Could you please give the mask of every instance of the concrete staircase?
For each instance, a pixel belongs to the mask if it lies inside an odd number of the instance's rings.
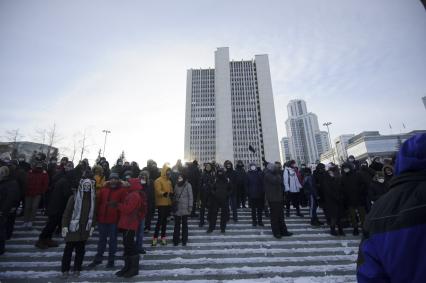
[[[229,222],[225,235],[216,230],[211,234],[206,234],[206,228],[198,228],[198,219],[190,219],[189,224],[189,241],[186,247],[172,245],[171,241],[173,222],[169,221],[168,232],[168,245],[152,248],[150,244],[152,233],[145,234],[144,245],[148,253],[141,258],[139,275],[131,279],[117,278],[114,274],[123,264],[121,257],[122,252],[121,235],[119,235],[119,250],[117,254],[116,268],[106,270],[105,263],[100,265],[94,270],[83,270],[79,278],[71,277],[66,281],[81,282],[163,281],[174,282],[285,282],[355,282],[355,264],[360,238],[352,236],[351,231],[346,229],[347,237],[333,237],[328,234],[328,229],[324,227],[316,228],[310,226],[308,217],[302,218],[292,215],[286,221],[288,228],[295,235],[278,240],[273,238],[268,219],[264,219],[265,227],[251,227],[250,209],[239,209],[239,223]],[[53,238],[61,243],[59,247],[42,250],[33,247],[46,220],[46,216],[37,215],[32,232],[22,229],[23,220],[17,219],[14,235],[6,244],[6,253],[0,257],[0,282],[65,282],[60,277],[60,267],[64,244],[60,237]],[[97,231],[88,241],[83,268],[89,264],[96,252]],[[302,209],[302,214],[308,215],[307,209]]]

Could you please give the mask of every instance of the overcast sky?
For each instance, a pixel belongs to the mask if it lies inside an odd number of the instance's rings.
[[[383,134],[394,132],[404,131],[402,123],[406,125],[407,130],[426,129],[426,111],[420,99],[426,95],[426,12],[419,0],[349,0],[207,1],[10,1],[0,0],[0,135],[7,130],[19,128],[25,140],[34,140],[36,129],[48,129],[55,122],[62,141],[58,144],[63,154],[69,155],[74,142],[78,140],[85,129],[89,137],[87,158],[95,159],[98,149],[103,147],[103,129],[111,130],[106,149],[106,157],[113,162],[124,149],[128,159],[144,163],[149,158],[155,158],[161,165],[165,160],[173,163],[183,155],[186,76],[187,68],[214,67],[214,51],[217,47],[229,46],[231,59],[252,59],[255,54],[269,54],[279,137],[285,136],[286,105],[290,99],[301,98],[307,100],[308,110],[317,114],[320,122],[332,121],[332,137],[342,134],[357,133],[366,130],[378,130]]]

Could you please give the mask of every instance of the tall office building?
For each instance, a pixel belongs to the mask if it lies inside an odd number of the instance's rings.
[[[263,157],[269,161],[279,160],[279,151],[277,130],[271,80],[268,55],[256,55],[253,60],[230,61],[229,56],[229,48],[225,47],[215,50],[215,69],[191,69],[187,71],[186,111],[185,124],[185,140],[184,151],[186,160],[196,159],[202,163],[214,160],[222,164],[226,160],[236,161],[241,160],[246,164],[253,162],[261,166]],[[250,145],[255,149],[255,154],[248,150]]]
[[[287,106],[288,114],[288,118],[285,123],[286,125],[286,129],[289,140],[290,155],[298,164],[305,163],[307,164],[314,163],[319,160],[320,154],[330,149],[330,145],[327,131],[319,131],[318,117],[313,113],[309,113],[307,110],[306,102],[299,99],[297,100],[291,100]]]
[[[283,137],[280,142],[281,146],[282,162],[284,163],[292,159],[291,157],[289,145],[289,139],[287,137]]]

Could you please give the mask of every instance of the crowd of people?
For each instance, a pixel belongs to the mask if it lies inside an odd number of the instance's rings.
[[[216,230],[218,217],[220,233],[226,233],[227,222],[238,222],[239,209],[250,207],[252,226],[264,226],[263,219],[269,218],[273,236],[278,239],[292,235],[285,223],[285,218],[291,217],[292,206],[296,217],[303,217],[300,207],[309,207],[309,225],[316,226],[328,225],[332,236],[345,236],[343,228],[352,226],[354,236],[359,235],[367,214],[372,208],[393,186],[395,159],[374,158],[370,165],[367,161],[359,162],[351,155],[340,167],[332,163],[309,166],[301,163],[299,168],[293,159],[285,163],[263,161],[263,170],[259,164],[245,164],[238,160],[235,167],[229,159],[222,164],[214,162],[206,163],[201,168],[196,160],[183,164],[179,159],[173,167],[166,164],[159,170],[155,161],[148,159],[147,166],[141,169],[137,163],[118,159],[112,168],[104,157],[99,157],[94,166],[90,167],[87,159],[82,159],[76,167],[66,156],[59,161],[54,157],[47,159],[43,153],[37,153],[28,164],[25,155],[13,160],[8,154],[1,156],[0,179],[1,206],[0,223],[0,254],[4,253],[6,240],[12,237],[15,220],[18,213],[23,217],[24,228],[31,230],[38,208],[48,217],[35,246],[42,250],[59,246],[58,242],[52,239],[54,234],[61,234],[65,241],[61,270],[65,278],[69,276],[72,255],[75,251],[73,271],[77,277],[82,269],[86,243],[96,227],[98,231],[97,252],[93,260],[86,268],[91,269],[101,264],[108,243],[108,254],[106,268],[114,268],[118,242],[118,233],[122,234],[124,265],[115,275],[122,277],[131,277],[138,274],[140,254],[146,254],[142,239],[153,230],[151,246],[167,245],[167,221],[174,221],[172,240],[174,246],[181,244],[185,246],[189,241],[188,218],[198,219],[199,227],[206,227],[206,232],[211,233]],[[325,217],[322,223],[317,215],[318,206],[323,209]],[[152,225],[155,213],[157,213],[156,224]]]

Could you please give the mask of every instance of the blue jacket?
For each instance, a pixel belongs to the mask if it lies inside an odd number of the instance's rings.
[[[384,282],[403,283],[407,282],[418,283],[426,281],[426,151],[426,134],[413,136],[403,144],[397,158],[396,170],[397,176],[391,181],[390,191],[381,197],[373,206],[365,222],[363,232],[363,239],[360,245],[357,266],[357,278],[359,283],[370,282],[379,283]]]
[[[246,184],[245,189],[246,187],[246,192],[249,199],[257,199],[262,198],[264,197],[264,193],[263,180],[262,172],[256,170],[254,171],[251,170],[247,172]]]

